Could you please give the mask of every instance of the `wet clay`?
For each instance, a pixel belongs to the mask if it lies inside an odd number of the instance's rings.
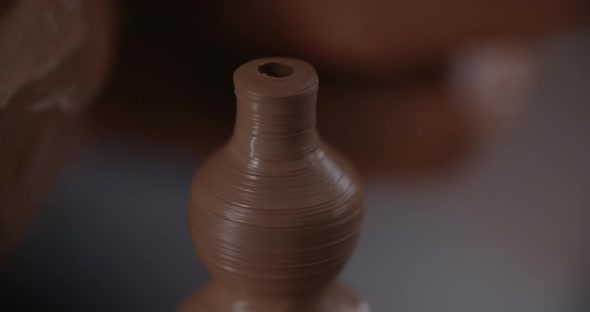
[[[363,214],[363,194],[357,175],[349,163],[324,143],[316,131],[316,106],[318,79],[314,68],[306,62],[283,58],[269,58],[251,61],[238,68],[234,74],[234,83],[237,100],[237,114],[233,136],[228,143],[210,157],[196,175],[192,186],[189,213],[189,224],[192,238],[199,258],[210,274],[210,281],[186,300],[179,309],[184,312],[365,312],[369,310],[367,305],[335,279],[354,249],[361,229]]]

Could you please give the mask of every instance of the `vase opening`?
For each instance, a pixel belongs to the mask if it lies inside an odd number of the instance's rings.
[[[279,62],[269,62],[271,63],[266,63],[258,66],[258,71],[260,74],[264,74],[271,77],[279,78],[283,78],[288,77],[292,75],[294,71],[292,67],[286,64]]]

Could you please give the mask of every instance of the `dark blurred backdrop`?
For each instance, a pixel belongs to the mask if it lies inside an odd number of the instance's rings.
[[[375,311],[494,311],[543,312],[584,311],[583,299],[587,293],[587,239],[590,175],[590,60],[588,1],[406,1],[135,1],[103,2],[112,8],[96,24],[110,30],[110,74],[76,131],[84,134],[76,152],[68,160],[37,211],[28,213],[32,222],[0,270],[0,311],[170,311],[206,277],[193,253],[186,227],[185,209],[191,177],[201,160],[232,133],[234,108],[232,72],[239,64],[252,58],[275,55],[304,58],[316,66],[321,80],[318,107],[319,133],[358,166],[367,188],[367,223],[360,247],[344,273],[344,280],[366,298]],[[10,31],[1,24],[0,31]]]

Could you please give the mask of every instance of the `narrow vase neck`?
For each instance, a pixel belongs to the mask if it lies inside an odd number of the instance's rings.
[[[232,147],[247,151],[248,155],[256,158],[273,159],[284,159],[301,156],[317,147],[318,139],[316,128],[316,94],[305,97],[292,99],[266,99],[262,100],[242,99],[238,98],[236,119],[233,137],[231,141]]]
[[[236,149],[243,155],[255,158],[274,160],[288,159],[301,156],[316,148],[319,140],[316,129],[316,107],[318,80],[314,68],[307,63],[298,60],[278,58],[256,60],[245,64],[238,68],[234,74],[234,83],[237,100],[237,112],[234,133],[230,143],[231,148]]]

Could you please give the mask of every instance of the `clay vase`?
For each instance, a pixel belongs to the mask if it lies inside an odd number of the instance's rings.
[[[190,231],[198,256],[210,275],[210,281],[182,304],[179,311],[222,312],[238,311],[269,312],[369,311],[367,305],[335,279],[355,248],[363,218],[363,193],[356,174],[350,164],[325,144],[316,131],[316,104],[318,81],[314,68],[306,62],[283,58],[270,58],[251,61],[238,68],[234,74],[234,83],[237,100],[237,115],[233,135],[229,141],[206,161],[195,177],[191,193],[189,212]]]

